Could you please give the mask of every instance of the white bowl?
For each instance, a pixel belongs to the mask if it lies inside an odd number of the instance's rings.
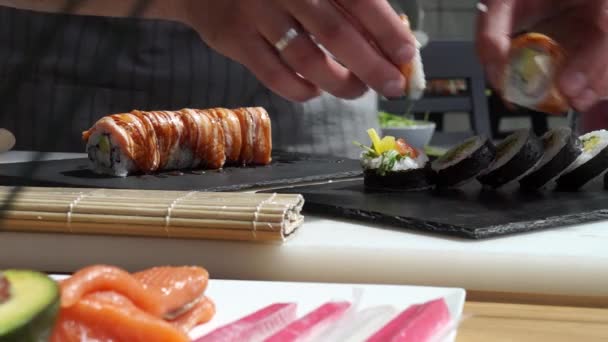
[[[422,149],[429,144],[434,134],[436,127],[436,123],[427,123],[405,127],[382,127],[382,136],[393,136],[398,139],[403,138],[409,144],[414,147],[418,149]]]

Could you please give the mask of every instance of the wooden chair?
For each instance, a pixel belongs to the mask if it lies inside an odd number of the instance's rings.
[[[442,126],[441,121],[438,127],[438,131],[434,136],[432,144],[440,146],[449,146],[469,136],[476,134],[492,137],[486,92],[486,83],[483,70],[477,59],[473,42],[467,41],[431,41],[421,52],[427,79],[465,79],[467,86],[467,93],[456,96],[426,96],[420,100],[413,103],[405,99],[380,100],[379,109],[396,114],[405,113],[408,108],[412,107],[412,113],[437,113],[442,118],[444,113],[451,112],[462,112],[469,113],[470,125],[473,131],[465,132],[446,132],[441,130]]]

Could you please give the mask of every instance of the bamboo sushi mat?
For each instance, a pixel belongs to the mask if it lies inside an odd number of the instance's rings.
[[[125,235],[134,236],[272,242],[283,242],[303,224],[304,218],[301,214],[304,203],[303,196],[295,194],[274,194],[164,191],[66,188],[12,187],[0,187],[0,201],[2,208],[0,215],[0,231],[81,234]]]

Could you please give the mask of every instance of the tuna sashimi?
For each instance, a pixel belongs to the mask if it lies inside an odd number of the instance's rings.
[[[164,316],[169,319],[173,319],[191,308],[191,304],[195,304],[197,300],[201,298],[207,288],[209,275],[207,271],[200,267],[184,266],[182,267],[155,267],[139,272],[133,274],[133,277],[141,283],[146,290],[160,296],[162,311]]]
[[[398,314],[397,309],[391,306],[380,306],[369,308],[356,312],[345,317],[334,327],[330,330],[324,333],[322,337],[318,339],[321,342],[333,342],[337,341],[344,342],[358,342],[363,341],[371,336]]]
[[[96,292],[85,296],[73,305],[67,308],[62,308],[51,337],[51,342],[79,342],[84,341],[107,342],[119,342],[123,341],[134,342],[189,342],[188,336],[171,324],[147,313],[136,306],[126,297],[121,294],[113,292]]]
[[[448,325],[451,319],[448,308],[443,298],[421,304],[412,306],[400,314],[386,325],[379,331],[367,340],[369,342],[423,342],[430,341]]]
[[[348,309],[352,304],[348,302],[330,302],[323,305],[299,319],[291,323],[286,327],[274,335],[265,340],[269,342],[280,342],[301,341],[313,338],[322,331],[341,317]]]
[[[113,291],[124,295],[138,307],[155,316],[160,317],[164,314],[163,300],[160,293],[155,291],[147,291],[145,287],[136,279],[126,271],[116,267],[103,265],[96,265],[81,269],[70,277],[61,282],[61,308],[67,308],[73,306],[82,298],[88,294],[101,291]]]
[[[207,297],[203,297],[196,305],[187,312],[179,316],[173,320],[168,321],[183,332],[188,333],[197,325],[209,322],[214,316],[216,312],[216,308],[214,302]]]
[[[280,330],[296,319],[297,304],[293,303],[278,303],[270,305],[259,310],[236,321],[218,328],[210,333],[196,340],[195,342],[221,342],[242,341],[261,341]]]

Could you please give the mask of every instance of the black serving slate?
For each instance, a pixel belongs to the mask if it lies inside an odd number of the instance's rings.
[[[197,171],[182,171],[183,175],[173,172],[163,172],[153,175],[135,175],[124,178],[112,177],[97,175],[88,169],[88,159],[81,159],[5,164],[0,164],[0,185],[77,187],[156,190],[193,190],[216,191],[234,191],[266,187],[283,186],[305,182],[312,182],[361,176],[361,169],[358,161],[278,152],[273,155],[273,161],[269,166],[246,167],[228,167],[220,171],[204,171],[204,175]],[[24,176],[24,172],[32,166],[36,166],[36,170],[31,177]]]
[[[305,199],[304,213],[325,215],[390,225],[396,227],[475,239],[480,239],[602,220],[608,220],[608,191],[604,190],[602,179],[598,178],[579,192],[560,192],[553,190],[547,190],[534,193],[526,193],[520,190],[517,184],[512,184],[501,190],[485,190],[477,183],[472,183],[458,190],[444,191],[431,190],[422,192],[382,192],[365,190],[362,180],[339,181],[329,184],[300,187],[278,190],[283,193],[301,193]]]

